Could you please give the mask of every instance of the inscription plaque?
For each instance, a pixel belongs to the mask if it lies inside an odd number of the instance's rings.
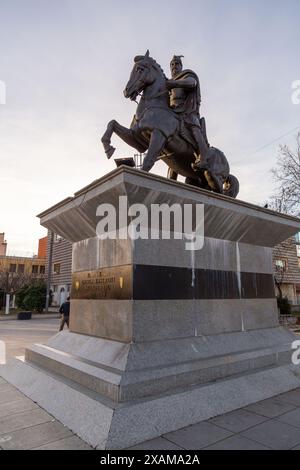
[[[133,283],[132,280],[132,265],[121,266],[104,268],[94,271],[90,271],[76,272],[72,274],[72,282],[71,299],[128,299],[132,298]]]

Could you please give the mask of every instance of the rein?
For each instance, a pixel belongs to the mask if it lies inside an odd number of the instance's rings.
[[[158,98],[159,97],[170,92],[169,91],[167,88],[166,90],[164,90],[161,92],[157,93],[157,94],[152,96],[148,98],[143,97],[144,100],[147,101]]]
[[[144,97],[142,93],[144,92],[139,93],[137,96],[140,96],[142,100],[148,101],[152,100],[164,95],[165,94],[169,93],[169,90],[167,89],[161,92],[157,93],[158,94],[152,96],[148,98]],[[140,104],[135,100],[133,101],[137,103],[135,104]]]

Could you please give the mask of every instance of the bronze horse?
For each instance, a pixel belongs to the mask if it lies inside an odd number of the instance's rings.
[[[134,66],[124,92],[125,97],[135,101],[138,95],[142,94],[136,113],[129,129],[121,125],[115,120],[110,121],[104,134],[102,140],[107,157],[110,158],[116,149],[111,146],[111,138],[113,133],[117,134],[123,141],[141,153],[147,152],[143,162],[142,170],[149,172],[158,159],[163,160],[169,167],[168,178],[177,179],[177,174],[184,175],[186,183],[216,192],[235,198],[239,191],[239,184],[237,178],[230,174],[229,164],[223,152],[216,148],[208,145],[206,138],[201,151],[207,163],[206,168],[198,170],[193,139],[188,128],[183,124],[181,119],[169,106],[169,93],[166,86],[166,77],[160,66],[153,58],[149,57],[149,50],[145,55],[135,57]]]

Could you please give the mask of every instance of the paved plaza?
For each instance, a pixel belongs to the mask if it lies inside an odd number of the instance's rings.
[[[5,341],[6,345],[6,352],[8,357],[24,355],[24,349],[36,342],[41,343],[46,342],[48,338],[49,338],[58,332],[59,320],[58,318],[47,318],[43,319],[34,319],[26,321],[10,320],[0,320],[0,340]]]
[[[151,441],[132,447],[132,449],[153,450],[199,450],[203,449],[216,450],[250,450],[289,449],[300,450],[300,389],[296,389],[273,398],[265,400],[235,411],[167,434]],[[12,449],[67,450],[72,449],[90,450],[89,446],[37,405],[0,377],[0,449]],[[35,342],[44,342],[58,330],[59,319],[41,319],[21,322],[17,321],[0,321],[0,339],[6,341],[8,352],[8,357],[24,354],[24,348]]]

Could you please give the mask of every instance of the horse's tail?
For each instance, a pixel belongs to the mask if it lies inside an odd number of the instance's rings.
[[[229,175],[226,179],[224,185],[225,183],[225,188],[223,192],[224,195],[234,198],[236,198],[239,192],[239,182],[237,178],[233,175],[229,174]]]

